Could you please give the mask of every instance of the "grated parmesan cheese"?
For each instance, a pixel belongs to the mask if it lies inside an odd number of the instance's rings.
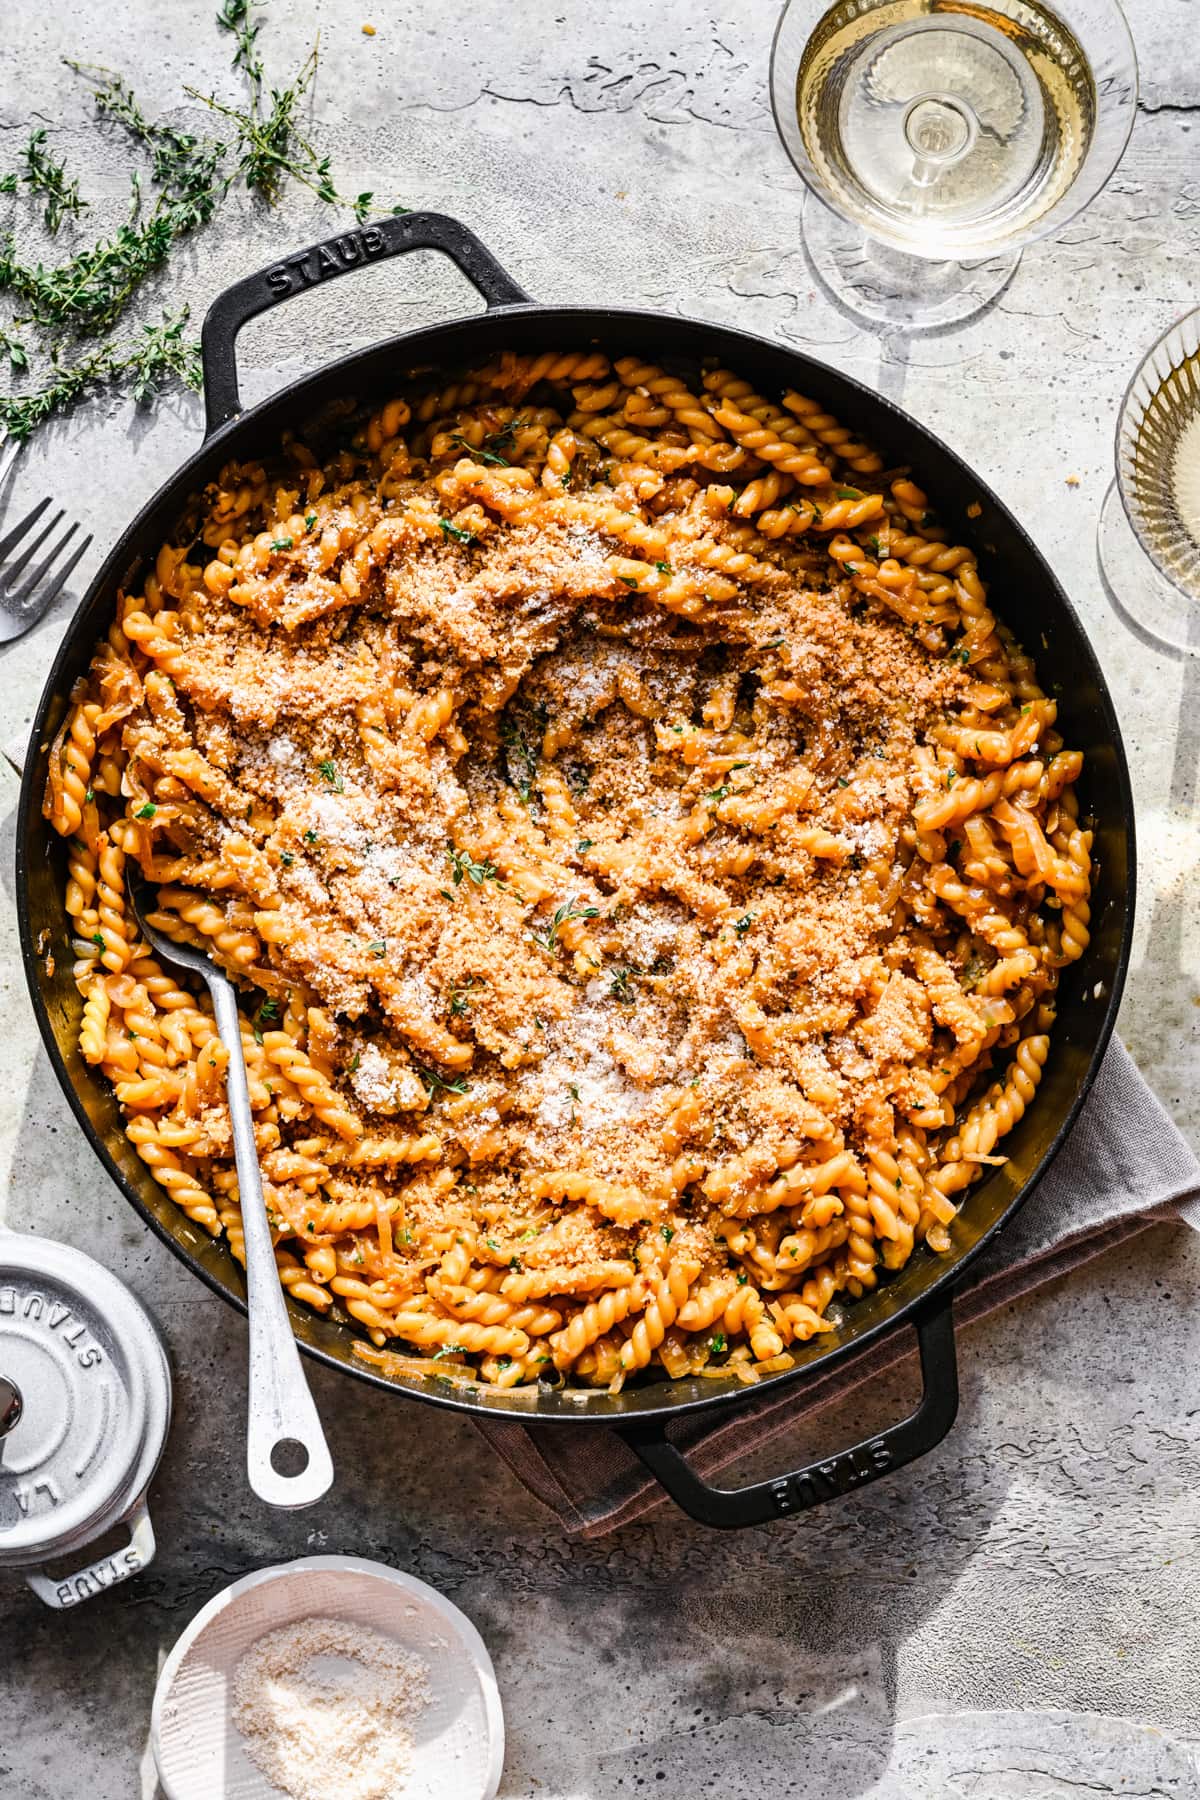
[[[376,1044],[370,1043],[358,1053],[358,1061],[350,1079],[356,1094],[364,1104],[379,1111],[387,1111],[395,1108],[397,1091],[396,1078],[386,1057]]]
[[[247,1755],[268,1781],[291,1800],[392,1800],[405,1787],[413,1762],[413,1723],[431,1700],[427,1664],[375,1630],[350,1620],[309,1617],[263,1635],[239,1660],[233,1681],[233,1721],[244,1739]]]

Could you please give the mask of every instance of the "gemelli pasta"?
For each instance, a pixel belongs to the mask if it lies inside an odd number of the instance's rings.
[[[244,1254],[221,1046],[208,1001],[140,943],[125,897],[132,864],[157,890],[156,927],[209,953],[237,981],[258,1147],[281,1280],[297,1301],[356,1320],[365,1358],[506,1388],[558,1380],[616,1390],[646,1369],[668,1376],[772,1371],[922,1245],[944,1251],[955,1212],[1033,1099],[1048,1052],[1058,971],[1087,947],[1091,838],[1076,814],[1080,754],[1064,746],[1030,659],[992,612],[971,549],[948,540],[924,491],[803,394],[766,395],[719,366],[691,376],[591,350],[502,356],[438,389],[416,378],[369,417],[345,413],[261,463],[225,467],[162,549],[140,592],[124,592],[51,752],[45,814],[63,836],[83,1057],[110,1081],[136,1152],[187,1217]]]

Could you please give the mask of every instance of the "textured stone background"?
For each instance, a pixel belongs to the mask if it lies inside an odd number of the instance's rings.
[[[334,1497],[310,1514],[272,1517],[248,1495],[242,1472],[243,1325],[144,1233],[78,1137],[36,1042],[9,906],[3,907],[2,1216],[88,1248],[131,1281],[164,1321],[180,1376],[176,1424],[153,1497],[161,1554],[148,1576],[60,1620],[8,1576],[0,1585],[0,1793],[15,1800],[120,1800],[154,1791],[143,1752],[156,1664],[186,1620],[224,1582],[261,1563],[318,1548],[378,1555],[435,1582],[469,1611],[492,1647],[507,1711],[507,1800],[803,1796],[805,1800],[1048,1800],[1051,1795],[1200,1796],[1197,1354],[1200,1241],[1164,1227],[962,1338],[964,1408],[951,1438],[924,1463],[796,1523],[720,1538],[669,1514],[592,1546],[572,1546],[463,1425],[312,1372],[340,1475]],[[998,307],[964,331],[907,346],[858,332],[814,292],[799,241],[801,192],[773,133],[765,92],[774,0],[624,0],[602,9],[578,0],[445,0],[436,8],[274,0],[263,43],[274,74],[294,67],[320,27],[323,59],[313,115],[345,190],[449,210],[473,226],[537,298],[637,303],[737,324],[807,348],[900,398],[981,470],[1057,564],[1106,665],[1128,735],[1141,821],[1143,905],[1121,1028],[1139,1063],[1195,1139],[1200,930],[1194,886],[1200,673],[1153,656],[1126,632],[1098,588],[1093,549],[1119,398],[1141,350],[1196,297],[1200,249],[1200,8],[1195,0],[1131,0],[1144,95],[1122,170],[1082,219],[1030,252]],[[181,85],[223,83],[226,52],[203,2],[6,0],[0,68],[0,166],[16,156],[32,114],[83,172],[95,227],[118,219],[128,194],[125,147],[95,129],[86,93],[59,57],[101,61],[128,73],[147,106],[202,126]],[[6,516],[49,489],[72,503],[98,536],[82,581],[114,534],[197,440],[199,406],[173,397],[147,419],[114,402],[45,432],[20,462]],[[416,257],[299,301],[243,334],[244,391],[252,398],[337,352],[476,304],[452,268]],[[228,280],[331,229],[295,192],[276,216],[239,204],[177,258],[161,296],[200,313]],[[23,726],[70,610],[67,599],[31,638],[2,653],[0,742]],[[899,1385],[822,1421],[827,1447],[903,1404]],[[1,770],[6,892],[17,782]]]

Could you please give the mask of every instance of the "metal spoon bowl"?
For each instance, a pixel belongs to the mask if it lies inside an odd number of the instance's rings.
[[[247,1432],[247,1472],[251,1490],[268,1505],[294,1509],[314,1504],[329,1490],[335,1474],[317,1410],[309,1390],[278,1275],[264,1197],[240,1027],[236,987],[205,952],[173,940],[146,923],[148,890],[136,877],[129,882],[130,907],[138,928],[161,961],[200,977],[211,995],[218,1033],[229,1055],[226,1081],[244,1233],[249,1325],[249,1380]],[[305,1463],[298,1473],[283,1474],[273,1460],[282,1447],[295,1445],[305,1453]]]

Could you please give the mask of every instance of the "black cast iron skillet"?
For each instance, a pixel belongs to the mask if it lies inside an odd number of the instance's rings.
[[[889,465],[910,463],[954,533],[978,546],[996,610],[1036,656],[1042,681],[1060,696],[1059,722],[1066,742],[1086,752],[1080,804],[1095,826],[1096,887],[1090,949],[1063,974],[1057,1027],[1037,1100],[1004,1145],[1010,1159],[971,1191],[951,1231],[952,1248],[940,1258],[921,1247],[904,1268],[848,1309],[839,1329],[796,1349],[796,1366],[751,1389],[731,1378],[652,1382],[614,1396],[538,1390],[533,1398],[457,1390],[435,1377],[388,1378],[353,1355],[350,1323],[292,1307],[295,1332],[306,1353],[375,1385],[466,1413],[569,1429],[617,1429],[680,1505],[710,1526],[742,1526],[804,1509],[913,1460],[937,1444],[953,1423],[958,1399],[950,1296],[972,1259],[1023,1203],[1061,1145],[1087,1093],[1113,1026],[1129,953],[1134,897],[1134,821],[1125,753],[1110,696],[1089,642],[1055,577],[1018,523],[970,469],[918,423],[847,377],[807,357],[738,331],[639,310],[536,306],[465,227],[441,215],[414,213],[352,230],[235,283],[213,303],[202,330],[207,425],[205,442],[124,530],[71,622],[39,703],[21,791],[17,849],[17,890],[26,978],[49,1056],[71,1107],[101,1161],[146,1222],[209,1287],[244,1311],[244,1277],[226,1248],[187,1220],[152,1179],[123,1133],[115,1098],[76,1048],[80,1010],[65,948],[64,847],[40,816],[48,747],[96,641],[109,624],[118,585],[134,583],[196,492],[228,461],[272,452],[285,428],[302,426],[332,401],[380,402],[414,369],[444,371],[508,348],[533,351],[589,345],[689,367],[714,355],[770,394],[791,386],[812,395],[880,449]],[[697,1475],[667,1433],[676,1421],[752,1403],[769,1387],[803,1385],[903,1322],[917,1331],[925,1390],[913,1416],[825,1462],[736,1491],[713,1488]],[[240,410],[234,349],[238,331],[248,319],[310,286],[420,247],[447,253],[487,303],[482,314],[405,335],[338,360],[246,412]],[[45,945],[54,947],[54,973],[47,973]]]

